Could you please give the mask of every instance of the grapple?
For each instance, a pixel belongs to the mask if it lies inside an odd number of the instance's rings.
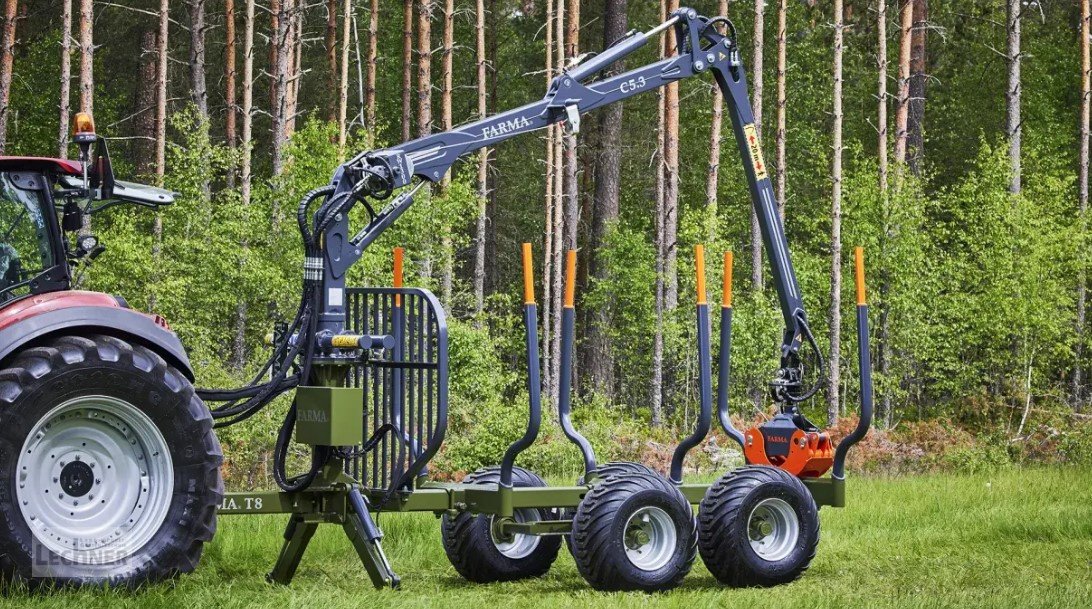
[[[765,423],[751,428],[745,432],[744,454],[747,464],[775,466],[801,478],[811,478],[821,476],[829,470],[833,463],[835,450],[828,434],[819,430],[800,416],[782,413]]]

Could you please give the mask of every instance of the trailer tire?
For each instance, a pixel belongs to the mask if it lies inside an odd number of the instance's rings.
[[[211,415],[185,376],[147,348],[104,335],[54,337],[21,353],[0,374],[0,537],[0,579],[5,585],[21,582],[37,587],[100,585],[129,588],[174,577],[195,570],[205,542],[212,540],[216,527],[216,512],[223,496],[221,448],[213,432]]]
[[[578,507],[573,524],[573,553],[579,572],[592,587],[606,591],[666,591],[679,586],[690,569],[696,556],[697,535],[691,507],[677,487],[661,476],[642,473],[607,477],[589,492]]]
[[[659,472],[642,463],[623,461],[618,461],[597,465],[595,473],[595,483],[608,477],[617,475],[624,476],[635,474],[644,474],[656,476],[660,476]],[[562,518],[569,520],[575,519],[576,508],[567,508],[563,513]],[[573,551],[572,534],[564,536],[566,546],[571,555]],[[577,486],[585,486],[585,478],[582,474],[577,481]]]
[[[767,587],[793,582],[805,572],[816,554],[819,541],[819,525],[818,510],[811,494],[799,478],[779,468],[768,466],[746,466],[728,473],[710,487],[700,504],[698,521],[700,554],[709,571],[723,584],[739,587]]]
[[[487,583],[518,580],[542,576],[549,571],[558,554],[561,542],[559,536],[536,536],[517,534],[508,539],[498,538],[493,529],[493,516],[485,514],[475,515],[465,510],[454,516],[443,515],[441,525],[443,546],[452,565],[461,576],[472,582]],[[523,468],[514,467],[512,483],[515,488],[542,487],[548,486],[539,476]],[[470,484],[500,484],[500,467],[489,467],[478,470],[466,477],[463,482]],[[515,516],[517,521],[556,520],[559,516],[556,509],[518,509]]]

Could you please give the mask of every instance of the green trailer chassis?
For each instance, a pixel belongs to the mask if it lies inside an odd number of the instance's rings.
[[[341,525],[377,589],[398,587],[400,580],[393,572],[374,534],[369,535],[370,514],[366,508],[362,514],[355,509],[350,495],[356,489],[368,506],[380,506],[383,512],[432,512],[438,517],[446,513],[467,512],[494,515],[498,532],[503,534],[564,535],[571,531],[572,520],[549,520],[533,522],[517,522],[512,519],[515,510],[522,508],[576,508],[592,485],[537,488],[507,488],[494,484],[472,484],[425,482],[415,489],[389,494],[384,490],[361,489],[356,481],[342,472],[342,464],[336,460],[328,464],[319,480],[308,490],[293,493],[272,491],[226,493],[219,511],[220,515],[286,514],[291,516],[285,531],[284,542],[275,565],[266,578],[271,582],[288,585],[292,580],[310,540],[321,523]],[[845,481],[828,477],[802,480],[819,506],[845,507]],[[710,484],[683,483],[678,487],[693,505],[700,503]]]

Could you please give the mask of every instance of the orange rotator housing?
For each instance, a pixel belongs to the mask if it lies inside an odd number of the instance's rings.
[[[828,434],[817,430],[807,431],[798,427],[792,416],[787,414],[779,414],[770,421],[747,430],[744,435],[745,441],[744,453],[747,464],[772,465],[801,478],[819,477],[828,471],[833,463],[834,447]]]

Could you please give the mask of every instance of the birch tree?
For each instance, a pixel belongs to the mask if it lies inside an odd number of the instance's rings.
[[[665,86],[664,131],[664,244],[664,307],[667,312],[677,308],[678,300],[677,250],[679,187],[679,92],[678,81]],[[665,54],[674,54],[677,43],[674,28],[668,30],[665,36]],[[679,8],[679,0],[667,0],[666,14],[669,15]]]
[[[787,65],[787,8],[788,0],[779,0],[778,9],[776,97],[776,132],[775,175],[777,187],[776,193],[778,212],[783,221],[785,215],[786,197],[787,165],[786,151],[787,137],[786,125],[787,99],[786,77]]]
[[[443,18],[442,80],[441,103],[441,130],[448,131],[453,127],[452,106],[453,79],[454,29],[454,0],[445,0]],[[441,292],[444,302],[450,302],[453,288],[454,264],[454,251],[450,222],[445,220],[441,229],[442,237],[441,252],[442,260],[441,283]],[[444,175],[441,186],[446,191],[450,185],[451,175],[450,171]]]
[[[1009,145],[1010,180],[1009,191],[1014,194],[1021,193],[1021,148],[1022,132],[1021,109],[1021,24],[1023,7],[1021,0],[1008,0],[1007,17],[1007,51],[1008,71],[1006,133]]]
[[[841,271],[842,259],[841,230],[843,127],[843,111],[842,107],[844,19],[842,0],[834,0],[834,57],[833,127],[832,196],[831,221],[831,243],[830,332],[827,417],[829,426],[837,422],[840,410],[839,385],[840,381],[841,323]]]
[[[764,22],[765,0],[755,0],[753,38],[753,56],[749,74],[752,88],[752,104],[755,127],[760,143],[762,140],[764,79],[763,75],[764,37]],[[752,279],[752,287],[759,292],[763,290],[764,280],[762,265],[762,242],[761,231],[758,221],[757,213],[752,205],[750,213],[751,219]]]
[[[475,259],[473,281],[475,304],[475,314],[480,315],[484,308],[487,214],[488,180],[489,152],[488,148],[482,148],[478,153],[477,176],[478,209],[475,233]],[[487,64],[485,30],[485,7],[484,0],[476,0],[475,11],[476,68],[477,116],[480,120],[487,116]]]
[[[1087,221],[1089,186],[1089,151],[1090,107],[1092,103],[1092,56],[1090,52],[1090,41],[1092,41],[1092,18],[1089,0],[1080,0],[1081,20],[1080,31],[1081,75],[1081,97],[1079,135],[1078,204],[1079,222],[1082,240],[1087,233]],[[1075,409],[1079,414],[1084,408],[1084,389],[1083,368],[1087,297],[1086,274],[1086,266],[1081,263],[1078,279],[1076,332],[1077,332],[1076,353],[1072,384],[1072,397]]]
[[[705,225],[707,242],[711,244],[715,242],[717,236],[719,173],[721,152],[724,98],[719,86],[713,83],[713,94],[711,124],[709,144],[710,154],[708,173],[705,190],[706,204],[705,210],[706,214]],[[727,16],[727,0],[720,0],[718,8],[718,15]]]

